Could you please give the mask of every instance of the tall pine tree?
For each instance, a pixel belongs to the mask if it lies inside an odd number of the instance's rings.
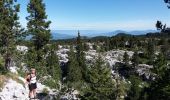
[[[36,57],[36,62],[41,62],[42,58],[43,59],[44,54],[44,50],[43,49],[45,45],[49,43],[51,36],[49,28],[49,26],[51,22],[49,21],[47,21],[47,16],[45,10],[45,3],[44,5],[43,0],[30,0],[30,1],[27,7],[27,10],[29,14],[28,18],[27,16],[26,18],[28,22],[27,24],[28,32],[32,37],[32,41],[33,41],[34,48],[33,48],[36,52],[35,51]]]
[[[81,38],[80,33],[78,30],[78,34],[76,48],[76,57],[78,64],[78,65],[80,68],[82,74],[82,78],[85,82],[86,79],[87,73],[87,67],[85,63],[85,59],[86,61],[85,56],[85,55],[83,47],[83,44]]]
[[[80,68],[76,57],[76,53],[74,52],[72,46],[69,53],[68,71],[67,82],[69,88],[79,88],[80,86],[81,80],[82,82],[82,77],[81,68]]]
[[[115,84],[111,76],[112,76],[111,73],[111,69],[107,66],[105,64],[100,56],[99,57],[96,61],[94,65],[89,68],[88,80],[87,84],[89,85],[83,90],[84,92],[84,96],[83,94],[82,99],[89,100],[114,100],[115,98],[115,93],[114,95],[115,89]]]
[[[61,71],[59,62],[58,57],[56,53],[56,48],[55,44],[51,44],[53,45],[49,46],[49,51],[48,55],[46,59],[47,61],[47,66],[46,64],[47,68],[47,74],[51,76],[54,83],[52,83],[56,86],[58,86],[61,79]],[[54,88],[56,88],[55,86]]]
[[[16,48],[16,44],[18,40],[19,40],[22,35],[23,31],[23,29],[21,29],[20,23],[17,21],[19,20],[18,13],[20,9],[20,5],[18,4],[16,4],[16,0],[1,0],[0,3],[0,41],[1,53],[3,56],[5,61],[5,65],[4,65],[7,70],[10,66],[11,61]]]
[[[50,40],[51,36],[49,26],[51,22],[49,21],[47,21],[47,16],[45,10],[45,3],[44,5],[43,0],[30,0],[27,6],[27,10],[29,14],[28,18],[27,16],[26,18],[28,22],[27,25],[28,33],[31,37],[32,35],[31,42],[32,40],[32,45],[29,49],[27,58],[28,60],[27,63],[29,67],[35,67],[38,71],[39,69],[39,74],[38,74],[40,77],[47,74],[47,67],[45,66],[47,62],[46,62],[45,58],[48,50],[45,49]],[[31,59],[28,59],[29,57]]]

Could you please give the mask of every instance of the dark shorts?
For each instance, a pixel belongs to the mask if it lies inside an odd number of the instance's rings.
[[[37,88],[37,84],[36,83],[32,83],[28,85],[29,87],[30,92],[31,91]]]

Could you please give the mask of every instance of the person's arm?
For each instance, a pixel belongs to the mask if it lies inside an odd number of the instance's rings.
[[[27,75],[25,79],[26,81],[26,84],[30,84],[29,83],[27,80],[30,79],[30,75]]]

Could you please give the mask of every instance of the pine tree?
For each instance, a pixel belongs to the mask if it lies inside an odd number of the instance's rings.
[[[155,53],[154,40],[149,40],[148,43],[147,51],[147,55],[149,62],[148,63],[152,65],[154,62],[155,57]]]
[[[73,88],[77,88],[80,87],[80,84],[82,80],[82,76],[81,69],[79,66],[76,56],[76,54],[73,50],[73,48],[71,48],[69,54],[68,70],[67,82],[69,87],[71,88],[75,87]]]
[[[78,30],[78,34],[76,48],[76,57],[78,64],[78,65],[80,68],[82,75],[81,75],[83,80],[85,81],[86,80],[87,72],[87,67],[85,63],[86,60],[85,57],[83,46],[83,44],[81,40],[80,32]]]
[[[170,100],[170,72],[169,74],[170,69],[168,69],[164,71],[164,74],[162,74],[161,78],[159,78],[152,82],[150,86],[150,91],[148,92],[149,96],[148,100]]]
[[[48,75],[52,76],[52,78],[55,82],[55,84],[59,84],[58,83],[61,79],[61,71],[59,63],[58,57],[55,51],[56,51],[56,47],[55,44],[53,44],[49,47],[49,51],[50,50],[46,59],[47,59],[47,71]]]
[[[157,57],[157,58],[154,64],[153,72],[156,74],[157,74],[158,77],[161,78],[161,75],[162,77],[167,68],[167,62],[163,54],[161,52]]]
[[[134,68],[138,66],[139,62],[139,58],[138,53],[139,52],[135,51],[132,57],[132,63]]]
[[[13,0],[1,0],[0,3],[0,14],[1,12],[0,17],[0,46],[2,49],[1,48],[1,53],[3,56],[5,61],[5,65],[4,65],[6,69],[8,69],[10,65],[13,54],[15,54],[14,51],[15,53],[16,45],[17,41],[21,38],[23,32],[23,28],[22,30],[20,24],[18,21],[19,20],[18,13],[20,9],[20,5],[18,4],[16,4],[16,0],[15,1]]]
[[[42,60],[44,55],[45,55],[43,51],[44,46],[49,43],[51,36],[49,28],[49,26],[51,22],[49,21],[47,21],[47,16],[45,10],[45,3],[44,5],[43,0],[30,0],[30,1],[27,7],[27,10],[30,15],[27,17],[26,18],[28,22],[27,24],[28,32],[32,37],[32,39],[34,47],[33,49],[36,51],[36,61],[39,62]]]
[[[114,100],[115,98],[114,91],[115,93],[115,84],[111,76],[111,70],[108,66],[107,67],[104,63],[101,57],[99,57],[96,61],[94,65],[89,69],[88,80],[87,84],[88,84],[87,88],[86,88],[83,90],[84,92],[84,96],[83,94],[82,99],[89,100]]]
[[[129,54],[128,56],[127,52],[125,52],[123,57],[123,61],[127,67],[129,64]]]
[[[124,98],[127,93],[128,88],[126,86],[127,83],[126,83],[119,78],[117,76],[116,81],[116,90],[115,94],[116,100],[124,100]]]
[[[142,80],[138,77],[134,75],[131,75],[129,79],[131,83],[131,87],[129,92],[128,92],[126,100],[139,100],[140,95],[142,90],[142,88],[138,86],[141,84]]]
[[[88,51],[90,49],[88,44],[84,43],[83,45],[84,51]]]
[[[109,51],[110,49],[110,41],[108,37],[105,42],[104,48],[105,46],[105,51]]]
[[[166,59],[167,57],[169,48],[168,41],[168,40],[164,38],[163,37],[162,42],[161,46],[162,44],[161,48],[161,52]]]

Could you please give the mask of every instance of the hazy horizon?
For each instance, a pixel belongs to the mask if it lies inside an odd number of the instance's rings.
[[[129,1],[123,0],[71,0],[73,1],[65,0],[43,0],[46,5],[46,12],[48,16],[48,20],[52,20],[52,24],[50,25],[50,29],[53,30],[147,30],[149,29],[154,30],[155,28],[155,24],[157,20],[161,20],[165,25],[165,21],[168,27],[170,24],[170,15],[169,10],[163,0],[133,0]],[[26,27],[27,22],[25,18],[28,14],[26,10],[26,6],[29,0],[18,0],[18,1],[21,5],[21,12],[19,13],[20,19],[20,21],[23,27]]]

